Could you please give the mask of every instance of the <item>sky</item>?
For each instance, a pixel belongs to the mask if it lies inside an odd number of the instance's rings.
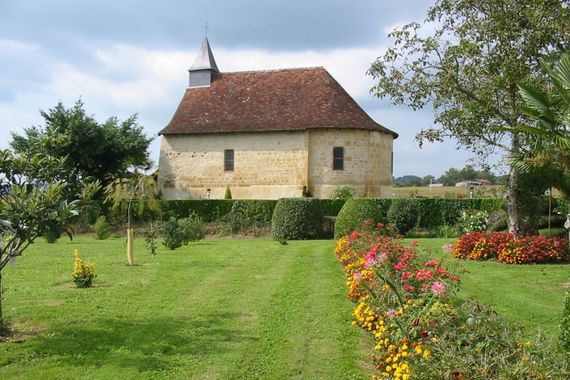
[[[421,150],[414,138],[420,130],[434,126],[432,110],[414,111],[377,98],[369,93],[374,81],[366,72],[374,60],[383,54],[390,41],[386,35],[397,26],[412,21],[424,21],[431,0],[279,0],[210,0],[206,1],[182,0],[74,0],[0,0],[0,149],[9,148],[10,132],[22,133],[24,127],[44,125],[39,110],[47,111],[61,101],[68,108],[81,98],[86,111],[101,123],[113,115],[123,119],[136,114],[147,135],[154,137],[151,147],[151,160],[158,162],[160,139],[157,133],[169,123],[188,84],[188,69],[194,61],[208,26],[208,38],[219,69],[223,72],[315,66],[324,66],[374,120],[401,135],[394,143],[394,175],[440,175],[451,167],[461,168],[470,163],[471,153],[458,149],[454,141],[435,144],[425,144]]]

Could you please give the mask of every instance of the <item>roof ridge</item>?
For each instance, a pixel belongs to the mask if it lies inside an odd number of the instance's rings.
[[[274,69],[254,70],[236,71],[222,72],[218,73],[221,74],[231,74],[252,73],[270,73],[275,72],[298,71],[309,70],[322,69],[328,72],[324,67],[325,66],[310,66],[308,67],[302,67],[286,68]]]

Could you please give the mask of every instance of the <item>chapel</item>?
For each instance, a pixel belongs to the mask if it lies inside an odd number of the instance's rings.
[[[315,197],[328,198],[332,190],[341,185],[347,185],[356,189],[361,196],[378,197],[391,195],[393,156],[393,141],[399,135],[373,120],[323,67],[314,67],[259,71],[221,72],[216,63],[207,36],[196,58],[189,70],[189,84],[169,124],[159,132],[161,139],[159,166],[161,192],[164,199],[222,199],[228,186],[234,199],[276,199],[284,197],[300,197],[309,193]]]

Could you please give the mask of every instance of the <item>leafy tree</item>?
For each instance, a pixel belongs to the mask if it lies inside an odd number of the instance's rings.
[[[106,201],[110,201],[113,208],[121,208],[127,213],[127,256],[129,265],[134,265],[133,250],[133,243],[132,214],[134,208],[138,215],[142,215],[147,210],[159,210],[159,202],[158,204],[159,191],[157,185],[157,178],[158,174],[146,175],[136,172],[127,177],[116,179],[105,187],[105,192],[107,195]]]
[[[428,186],[433,183],[436,183],[436,178],[432,175],[427,175],[422,178],[422,182],[421,185],[424,186]]]
[[[18,155],[8,150],[1,150],[0,155],[0,331],[4,326],[2,315],[2,271],[8,263],[21,254],[37,237],[42,236],[48,232],[67,233],[71,238],[72,232],[69,226],[73,219],[81,208],[88,202],[100,186],[96,183],[92,183],[85,186],[80,193],[70,197],[69,183],[65,182],[66,166],[65,159],[37,155],[31,156]]]
[[[532,143],[518,155],[514,156],[515,164],[523,171],[539,170],[543,173],[542,180],[545,186],[553,186],[559,188],[566,197],[570,197],[570,58],[569,54],[564,54],[557,66],[551,66],[543,62],[542,67],[552,85],[549,91],[543,91],[538,87],[527,84],[519,84],[520,92],[526,103],[522,108],[525,114],[536,122],[533,125],[518,128],[531,136]]]
[[[152,140],[146,137],[141,126],[137,122],[136,114],[123,121],[119,121],[116,117],[111,117],[101,124],[85,113],[83,102],[79,99],[72,108],[65,108],[62,103],[58,103],[55,107],[46,112],[40,111],[45,121],[45,127],[35,127],[26,128],[23,135],[12,133],[11,147],[18,153],[36,154],[47,155],[60,158],[67,157],[66,166],[77,182],[82,178],[90,177],[100,181],[104,186],[116,178],[127,176],[129,169],[149,167],[150,163],[148,151],[149,145]]]
[[[570,2],[566,0],[438,0],[428,11],[426,22],[433,32],[423,32],[419,23],[413,22],[393,31],[390,35],[395,44],[373,63],[369,71],[378,81],[371,91],[380,97],[388,97],[396,104],[404,104],[414,109],[432,106],[435,112],[434,121],[438,128],[420,131],[418,141],[440,141],[447,137],[453,137],[462,145],[482,157],[498,149],[511,154],[518,152],[525,142],[524,134],[505,132],[505,128],[514,129],[530,123],[519,111],[522,102],[516,83],[526,79],[539,86],[542,81],[538,63],[540,58],[553,60],[570,46]],[[509,230],[519,235],[522,231],[519,214],[524,213],[524,204],[518,201],[515,189],[519,177],[517,167],[512,167],[510,172],[509,201]]]

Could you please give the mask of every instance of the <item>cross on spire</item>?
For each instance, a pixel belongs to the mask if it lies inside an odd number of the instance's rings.
[[[206,38],[208,34],[208,30],[210,29],[208,26],[208,22],[206,22],[206,24],[204,25],[205,33]]]

